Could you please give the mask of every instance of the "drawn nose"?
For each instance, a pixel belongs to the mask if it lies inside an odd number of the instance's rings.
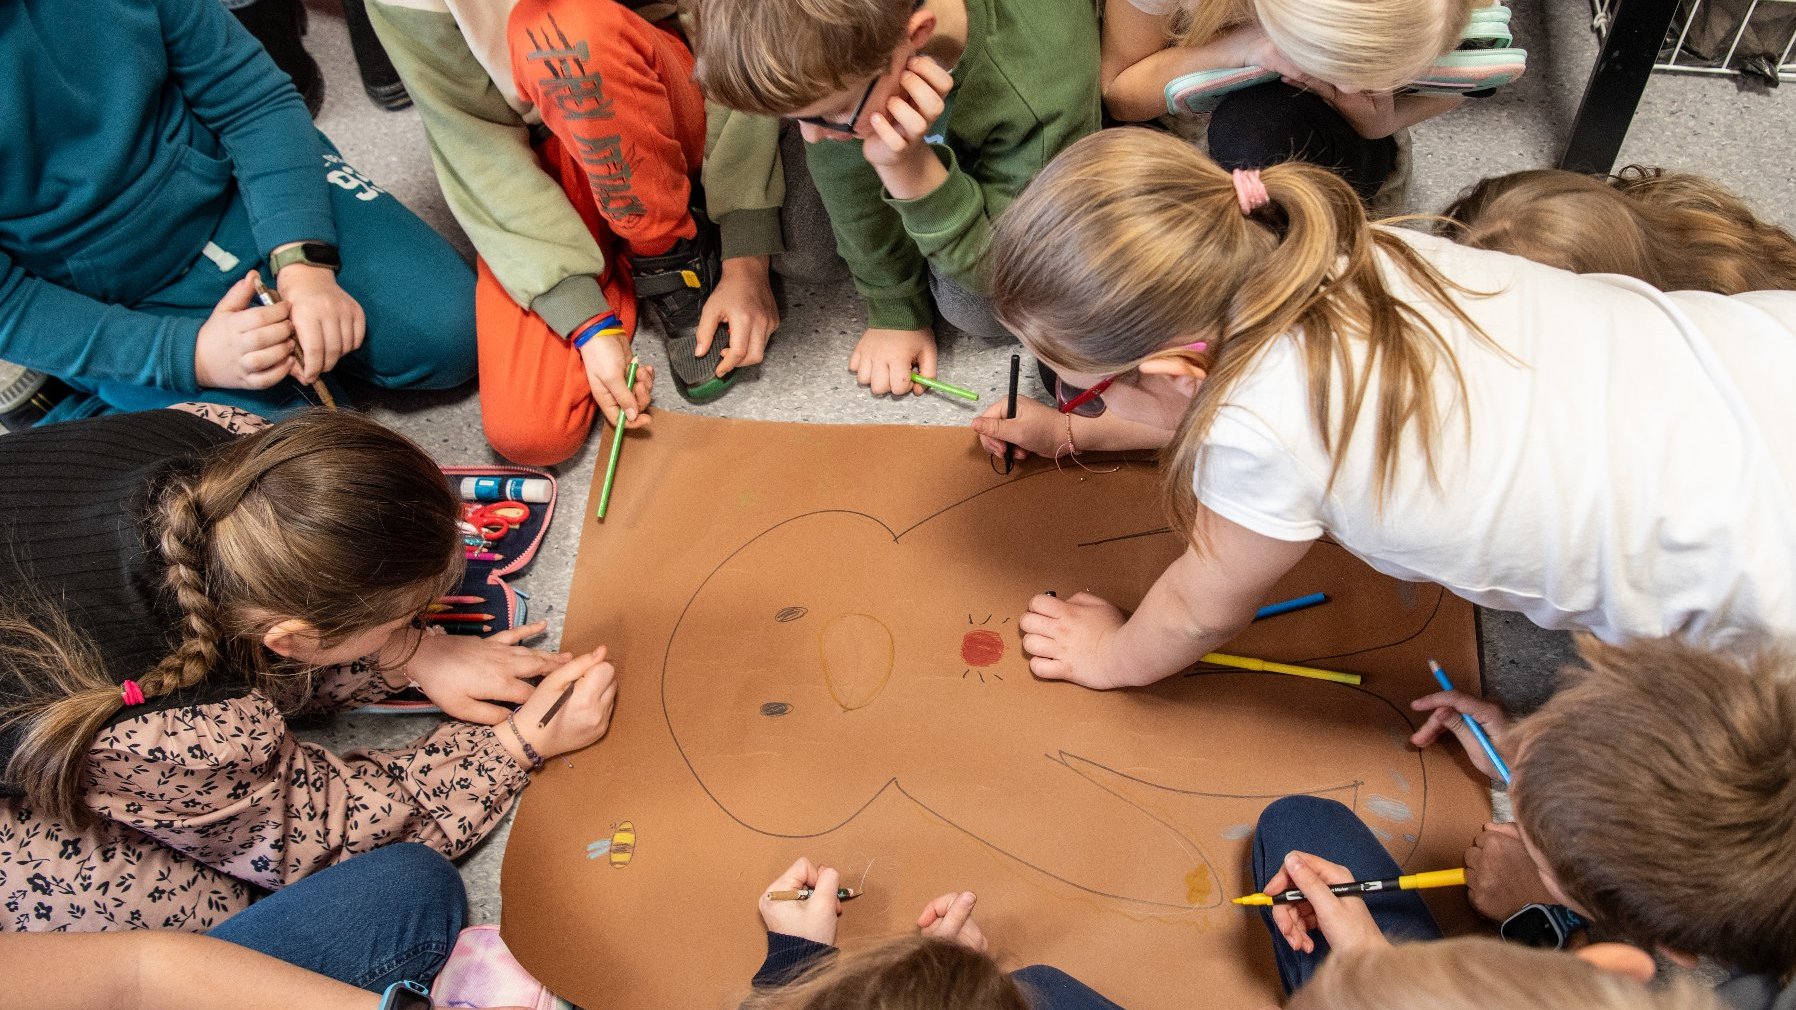
[[[868,615],[852,613],[836,616],[818,634],[824,677],[833,700],[845,711],[853,711],[871,704],[889,680],[893,671],[895,650],[893,635],[884,623]]]
[[[973,667],[988,667],[994,665],[1003,657],[1005,649],[1003,638],[994,631],[983,629],[976,629],[964,633],[961,649],[962,660]]]

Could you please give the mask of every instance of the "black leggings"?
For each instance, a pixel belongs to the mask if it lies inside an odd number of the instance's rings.
[[[1369,200],[1395,169],[1398,148],[1393,137],[1369,140],[1358,135],[1344,117],[1320,97],[1280,82],[1271,82],[1238,91],[1226,97],[1212,115],[1207,135],[1210,154],[1223,169],[1257,169],[1294,159],[1333,170],[1345,178],[1363,200]]]

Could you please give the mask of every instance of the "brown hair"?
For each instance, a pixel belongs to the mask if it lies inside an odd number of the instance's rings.
[[[742,1006],[741,1010],[1020,1010],[1029,1010],[1029,1004],[1017,984],[1004,974],[990,957],[951,941],[911,935],[824,962],[790,985],[757,990]]]
[[[1175,41],[1182,46],[1201,46],[1229,28],[1257,22],[1277,49],[1301,71],[1330,83],[1373,91],[1391,90],[1414,81],[1434,60],[1457,45],[1473,9],[1487,4],[1484,0],[1200,0],[1182,0],[1174,34]]]
[[[274,662],[260,640],[269,627],[287,618],[305,621],[326,645],[419,612],[460,577],[459,505],[430,456],[404,437],[355,414],[320,411],[301,414],[210,451],[195,472],[168,480],[147,523],[166,566],[165,585],[183,618],[175,651],[135,678],[147,699],[195,686],[222,671],[242,672],[252,687],[290,704],[310,694],[310,671],[289,662]],[[0,671],[15,688],[0,700],[0,728],[21,734],[5,773],[43,813],[80,823],[88,816],[79,802],[81,777],[94,735],[123,707],[119,683],[54,607],[15,603],[0,621]]]
[[[1718,652],[1671,638],[1609,646],[1587,637],[1580,640],[1581,665],[1563,670],[1564,685],[1543,707],[1518,726],[1519,753],[1512,790],[1518,821],[1569,897],[1638,942],[1665,946],[1753,971],[1784,973],[1796,964],[1796,657],[1762,643]]]
[[[907,0],[699,0],[695,12],[696,79],[707,96],[727,107],[751,114],[786,116],[885,69],[903,38],[913,9]]]
[[[1178,138],[1137,127],[1104,130],[1070,146],[1046,168],[999,221],[990,256],[990,284],[997,316],[1049,365],[1093,374],[1126,372],[1159,353],[1194,357],[1208,375],[1169,450],[1168,505],[1180,529],[1193,530],[1198,509],[1193,482],[1208,431],[1232,392],[1276,341],[1297,340],[1307,373],[1310,411],[1319,437],[1333,459],[1331,482],[1355,436],[1362,407],[1375,418],[1375,489],[1381,498],[1396,472],[1403,438],[1413,434],[1432,474],[1439,427],[1429,383],[1436,367],[1446,367],[1463,396],[1464,382],[1453,350],[1425,317],[1390,293],[1377,262],[1381,255],[1475,332],[1476,328],[1447,293],[1452,286],[1392,231],[1372,228],[1352,188],[1328,170],[1296,162],[1274,165],[1261,173],[1271,203],[1243,216],[1230,174]],[[1197,339],[1208,341],[1207,352],[1163,351],[1169,344]],[[1374,379],[1380,391],[1375,403],[1366,403]],[[1354,364],[1355,344],[1364,344],[1361,362]]]
[[[1463,244],[1515,254],[1577,273],[1616,273],[1635,277],[1663,290],[1700,290],[1732,295],[1743,291],[1796,289],[1796,236],[1757,218],[1743,201],[1714,182],[1696,175],[1630,165],[1616,176],[1598,177],[1551,169],[1526,171],[1485,179],[1459,197],[1445,212],[1456,225],[1446,233]]]
[[[1331,955],[1316,974],[1286,1004],[1287,1010],[1557,1010],[1723,1010],[1725,1004],[1711,992],[1683,978],[1651,989],[1632,979],[1611,973],[1568,953],[1527,948],[1486,937],[1470,937],[1378,947]]]

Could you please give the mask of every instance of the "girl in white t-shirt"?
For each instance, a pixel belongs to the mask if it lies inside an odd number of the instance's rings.
[[[1796,636],[1796,395],[1796,292],[1664,293],[1630,277],[1577,274],[1415,232],[1370,225],[1349,189],[1329,173],[1297,163],[1230,175],[1175,138],[1143,130],[1106,130],[1057,157],[1001,221],[991,254],[991,283],[999,317],[1069,383],[1099,388],[1106,410],[1094,418],[1027,403],[1014,422],[986,416],[974,425],[994,453],[1006,442],[1042,454],[1166,445],[1175,522],[1193,541],[1130,617],[1095,596],[1037,597],[1021,623],[1036,674],[1098,687],[1146,684],[1185,668],[1241,630],[1275,582],[1325,533],[1379,570],[1403,579],[1435,581],[1477,604],[1525,613],[1544,627],[1588,630],[1607,640],[1682,633],[1716,645],[1757,630]]]
[[[1364,198],[1372,195],[1396,167],[1395,132],[1457,106],[1461,98],[1391,94],[1416,79],[1441,55],[1457,46],[1473,9],[1491,0],[1105,0],[1101,76],[1106,110],[1116,119],[1133,122],[1153,119],[1169,112],[1168,83],[1195,73],[1259,67],[1283,76],[1230,93],[1212,113],[1207,136],[1210,154],[1227,167],[1260,168],[1295,156],[1339,171]]]

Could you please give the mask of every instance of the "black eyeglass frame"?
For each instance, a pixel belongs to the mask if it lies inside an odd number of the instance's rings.
[[[815,126],[824,129],[849,133],[853,133],[876,87],[884,75],[883,71],[874,75],[846,123],[832,121],[820,116],[794,116],[788,117],[798,123]]]

